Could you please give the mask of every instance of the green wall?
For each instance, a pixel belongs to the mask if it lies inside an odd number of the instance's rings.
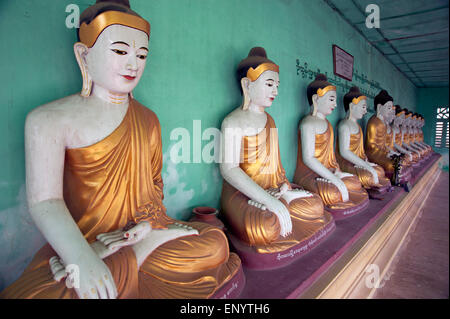
[[[234,74],[237,65],[253,46],[264,46],[270,58],[280,65],[280,82],[279,96],[269,110],[279,129],[281,157],[289,179],[293,178],[297,154],[297,127],[300,120],[309,110],[306,98],[306,86],[312,80],[297,73],[297,58],[302,66],[306,62],[311,70],[333,74],[332,44],[336,44],[354,56],[356,70],[389,91],[399,104],[416,109],[416,88],[354,30],[321,0],[175,0],[165,1],[131,0],[132,8],[152,23],[150,53],[146,70],[134,94],[139,101],[156,112],[161,122],[164,154],[165,203],[171,216],[181,219],[187,219],[193,207],[201,205],[218,206],[221,187],[221,179],[217,164],[173,164],[168,157],[170,149],[177,141],[170,141],[170,132],[179,127],[188,129],[192,135],[193,120],[201,120],[202,129],[213,127],[219,128],[224,117],[241,103],[241,98]],[[17,239],[23,231],[31,232],[33,225],[26,214],[24,185],[25,181],[23,131],[26,114],[37,106],[80,91],[81,78],[73,53],[73,45],[76,40],[76,30],[65,28],[66,6],[74,2],[83,10],[95,0],[56,0],[48,1],[22,0],[0,2],[0,36],[3,44],[1,52],[1,68],[4,79],[0,90],[3,106],[0,111],[0,231],[3,235],[0,242],[10,242]],[[329,118],[333,126],[345,115],[342,105],[343,89],[338,89],[340,107]],[[0,263],[16,258],[20,253],[0,254]],[[376,94],[380,89],[371,89]]]

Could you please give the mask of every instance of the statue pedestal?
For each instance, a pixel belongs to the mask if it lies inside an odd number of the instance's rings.
[[[332,234],[336,227],[334,220],[330,218],[330,221],[309,238],[306,238],[296,245],[287,249],[286,250],[272,253],[259,253],[251,246],[247,245],[230,233],[227,233],[230,243],[234,250],[239,256],[244,266],[249,269],[258,270],[269,270],[284,267],[297,260],[325,240]]]
[[[230,280],[210,297],[209,299],[237,299],[240,295],[244,289],[246,281],[242,265],[241,265],[238,271],[232,279]]]
[[[369,198],[366,198],[368,199],[358,205],[351,208],[341,209],[332,209],[325,207],[326,211],[328,211],[332,215],[335,220],[339,220],[347,218],[356,215],[365,210],[369,205]]]
[[[384,187],[379,187],[368,189],[366,189],[369,195],[369,199],[371,199],[382,200],[387,192],[389,192],[393,190],[393,187],[391,186],[382,186]]]

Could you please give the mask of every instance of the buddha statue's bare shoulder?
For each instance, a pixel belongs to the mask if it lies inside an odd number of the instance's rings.
[[[227,115],[224,119],[222,123],[222,129],[231,128],[239,128],[244,129],[248,124],[249,119],[247,113],[248,112],[243,111],[241,107],[238,107]]]
[[[86,103],[83,98],[79,94],[75,94],[37,107],[27,114],[26,125],[29,129],[43,129],[50,126],[55,132],[63,126],[73,126],[80,113],[86,107]]]

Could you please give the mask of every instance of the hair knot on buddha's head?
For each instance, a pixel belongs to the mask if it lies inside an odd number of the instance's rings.
[[[101,3],[112,3],[126,6],[126,7],[130,8],[130,4],[129,0],[96,0],[96,4]]]
[[[376,112],[378,109],[378,105],[383,105],[390,101],[394,102],[393,101],[393,99],[385,89],[381,90],[377,96],[375,96],[374,101],[374,106]]]
[[[319,73],[319,74],[316,75],[315,80],[316,81],[320,81],[327,82],[328,80],[326,75],[324,74]]]
[[[237,69],[237,78],[239,85],[242,78],[248,78],[252,81],[255,81],[262,73],[266,71],[270,71],[279,72],[279,67],[272,60],[268,59],[267,54],[265,49],[261,47],[253,47],[249,52],[247,57],[240,62]]]
[[[366,99],[366,98],[362,92],[361,94],[359,87],[355,86],[353,86],[353,88],[352,86],[347,94],[346,93],[343,99],[344,107],[345,111],[348,111],[350,107],[351,102],[352,103],[355,105],[359,103],[362,99]]]
[[[332,90],[336,91],[336,87],[329,83],[326,75],[320,73],[316,75],[315,80],[308,85],[307,90],[307,96],[309,104],[309,105],[313,105],[312,97],[316,94],[320,96],[320,97],[330,90]]]
[[[248,55],[248,57],[259,57],[267,59],[267,54],[264,48],[262,47],[255,47],[251,49]]]
[[[80,27],[78,30],[78,40],[90,47],[94,45],[98,37],[103,30],[109,26],[114,24],[127,26],[144,32],[150,37],[150,24],[138,14],[130,8],[130,4],[129,0],[97,0],[95,4],[89,7],[80,14]]]

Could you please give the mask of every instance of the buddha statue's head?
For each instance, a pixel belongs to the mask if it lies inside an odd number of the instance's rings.
[[[411,126],[414,128],[418,127],[417,126],[417,113],[414,112],[412,115],[411,120]]]
[[[357,120],[362,119],[367,112],[367,97],[361,93],[358,87],[354,85],[350,90],[343,98],[344,108],[346,112],[349,119],[353,119]]]
[[[411,113],[408,109],[404,108],[403,110],[405,111],[405,116],[403,124],[404,127],[407,128],[410,126],[410,119],[412,115],[412,111]]]
[[[337,105],[337,98],[336,87],[329,83],[325,74],[318,74],[313,82],[310,83],[307,88],[307,96],[310,106],[312,106],[312,115],[315,116],[319,113],[325,116],[330,115]]]
[[[128,94],[135,88],[139,81],[145,68],[150,32],[150,24],[131,9],[128,0],[98,0],[95,4],[86,9],[80,16],[80,27],[78,31],[78,41],[74,46],[74,50],[83,78],[83,87],[81,95],[87,97],[91,95],[91,91],[97,87],[102,88],[113,94]]]
[[[395,108],[395,117],[393,122],[394,126],[398,128],[403,124],[405,116],[405,111],[398,105],[396,105]]]
[[[420,117],[419,128],[422,128],[425,124],[425,120],[423,116],[421,114]]]
[[[261,108],[266,108],[271,106],[275,98],[278,94],[279,78],[279,66],[267,58],[267,55],[265,49],[261,47],[253,47],[250,51],[247,57],[239,63],[237,70],[237,78],[240,84],[243,96],[242,109],[247,110],[251,104]]]
[[[390,118],[388,117],[393,117],[395,110],[393,103],[393,99],[388,93],[386,90],[381,90],[379,94],[374,98],[374,106],[377,117],[381,118],[384,120]]]

